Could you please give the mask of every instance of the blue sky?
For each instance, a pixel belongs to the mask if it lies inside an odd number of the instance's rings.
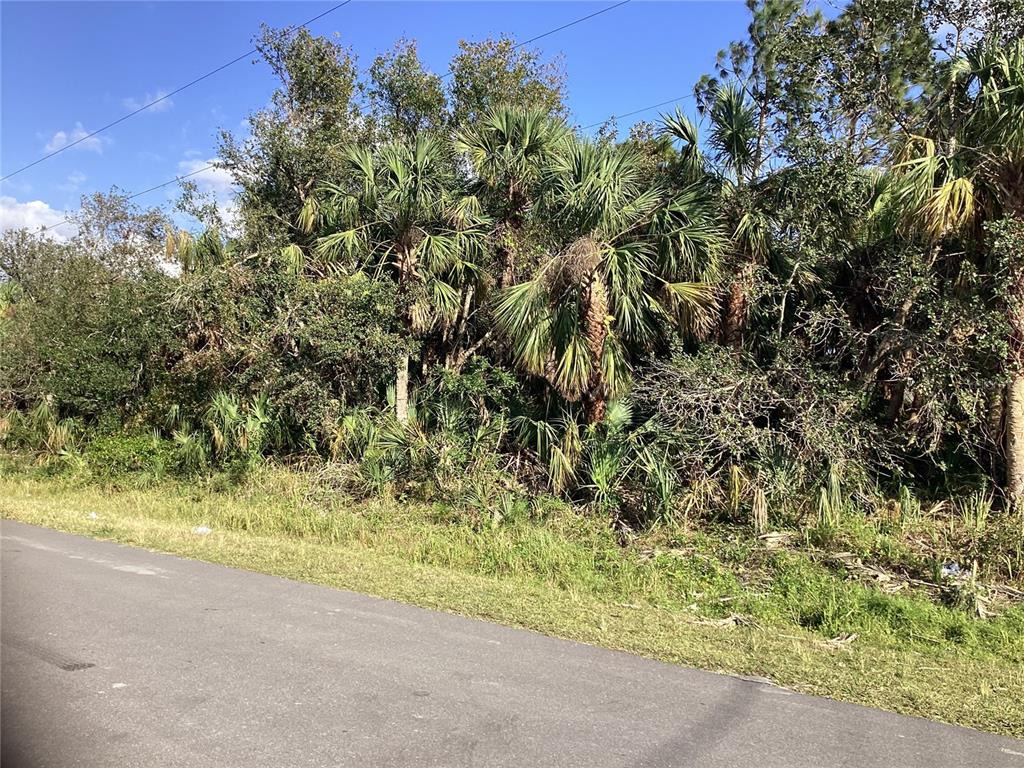
[[[249,50],[261,22],[283,27],[299,23],[333,6],[336,2],[5,2],[0,3],[0,112],[0,175],[5,175],[159,94],[169,91]],[[112,186],[134,193],[202,166],[215,157],[217,130],[243,131],[246,116],[266,104],[276,83],[266,65],[246,59],[94,138],[18,174],[0,185],[0,227],[49,225],[77,206],[80,195]],[[748,16],[743,2],[676,2],[637,0],[534,43],[547,56],[563,55],[568,79],[568,101],[573,122],[584,125],[691,92],[694,81],[712,67],[717,50],[744,35]],[[613,3],[550,2],[404,2],[357,0],[310,25],[315,34],[334,35],[353,48],[363,69],[401,36],[417,39],[425,64],[442,73],[461,39],[479,39],[503,33],[525,40]],[[195,178],[226,202],[231,192],[222,174],[209,172]],[[177,195],[175,185],[137,199],[139,204],[164,205]],[[622,120],[623,129],[639,119],[656,117],[659,109]],[[692,113],[692,98],[681,105]]]

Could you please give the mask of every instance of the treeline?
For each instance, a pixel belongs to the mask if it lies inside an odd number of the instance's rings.
[[[187,183],[178,207],[200,225],[178,232],[164,212],[136,210],[118,193],[84,200],[76,236],[64,243],[28,232],[7,233],[0,247],[0,399],[7,412],[0,432],[7,443],[70,458],[88,443],[104,446],[98,469],[148,458],[178,472],[249,465],[266,457],[329,459],[353,464],[366,494],[395,490],[430,497],[466,492],[484,506],[509,505],[541,488],[596,507],[631,525],[688,513],[739,516],[757,528],[871,512],[895,499],[993,493],[1008,508],[1024,495],[1024,13],[1019,1],[855,0],[830,20],[796,0],[751,0],[749,36],[723,51],[695,88],[696,114],[677,110],[620,136],[612,120],[591,140],[567,124],[562,65],[507,39],[461,44],[447,83],[423,67],[411,40],[376,58],[364,82],[349,48],[307,32],[264,29],[258,49],[281,81],[269,107],[251,115],[246,136],[221,135],[219,157],[239,189],[231,217]]]

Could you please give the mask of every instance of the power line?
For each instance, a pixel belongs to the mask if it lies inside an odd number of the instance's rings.
[[[245,53],[169,92],[99,128],[33,161],[2,177],[0,181],[6,180],[115,126],[194,85],[246,58],[259,52],[257,48],[253,48]],[[345,0],[338,4],[302,23],[289,28],[288,31],[307,26],[353,1]]]
[[[138,192],[126,197],[127,201],[133,199],[182,180],[216,168],[216,163],[212,163],[186,174],[181,175],[169,180],[161,183],[142,191]]]
[[[209,72],[144,105],[52,152],[0,178],[0,182],[8,179],[116,125],[225,69],[243,59],[258,52],[258,49],[254,48]],[[544,38],[627,4],[633,0],[621,0],[619,2],[596,11],[511,46],[513,51]],[[337,10],[353,0],[345,0],[338,4],[302,23],[289,29],[304,27]],[[177,178],[153,188],[156,189],[179,180]],[[449,71],[440,79],[445,80],[453,74]],[[367,109],[369,105],[356,105],[362,109]],[[55,227],[68,222],[66,220],[50,227]]]
[[[621,2],[606,7],[585,16],[543,33],[513,46],[512,51],[534,42],[555,33],[571,27],[582,22],[607,12],[631,2],[631,0],[621,0]]]
[[[164,182],[129,196],[125,199],[130,200],[203,172],[216,168],[216,164],[210,164],[204,167]],[[693,94],[687,94],[682,96],[653,104],[619,115],[612,115],[610,119],[615,119],[627,117],[645,112],[655,108],[678,102],[688,98],[693,98]],[[41,233],[70,222],[70,218],[66,218],[62,221],[40,229]],[[584,130],[601,125],[608,120],[603,120],[580,127]]]
[[[133,200],[161,188],[212,169],[217,167],[215,163],[211,164],[197,170],[171,179],[129,196],[124,200]],[[639,109],[619,115],[612,115],[611,118],[626,118],[669,104],[678,102],[684,99],[693,97],[692,92],[685,95],[680,96],[644,106]],[[69,223],[72,219],[66,219],[42,228],[39,232],[44,232],[49,229]],[[585,130],[604,124],[607,120],[603,120],[583,126],[580,130]]]
[[[622,0],[619,2],[603,8],[555,28],[542,33],[512,46],[513,51],[556,33],[627,4],[633,0]],[[449,71],[440,77],[441,82],[453,76],[453,71]],[[357,104],[358,109],[365,110],[370,108],[370,104]]]
[[[612,115],[608,118],[585,126],[582,126],[580,130],[584,130],[601,125],[611,119],[615,119],[627,117],[645,112],[658,107],[681,101],[688,98],[693,98],[693,94],[689,94],[678,97],[644,107],[619,115]]]
[[[596,11],[518,43],[513,46],[512,51],[524,46],[627,4],[633,0],[621,0],[619,2]],[[127,201],[211,169],[216,168],[216,164],[210,164],[204,167],[161,183],[142,191],[126,197]],[[80,138],[76,143],[84,140],[170,96],[189,86],[185,85],[180,88],[100,129],[87,136]],[[352,0],[346,0],[298,26],[305,26],[349,3]],[[258,51],[254,49],[194,81],[194,83]],[[72,146],[69,144],[56,152],[52,153],[3,178],[7,178]],[[40,229],[41,233],[71,222],[70,216],[61,221]],[[649,109],[676,101],[681,99],[674,99],[619,116],[626,117]],[[584,126],[584,130],[602,123],[596,123],[589,126]],[[441,80],[451,76],[452,72],[448,72]]]
[[[170,185],[212,169],[216,169],[216,164],[212,163],[183,175],[176,176],[172,179],[166,181],[141,191],[125,197],[124,200],[131,200],[156,190]],[[40,234],[68,223],[72,221],[70,217],[63,218],[63,220],[51,225],[41,228]]]
[[[627,4],[632,0],[622,0],[619,2],[603,8],[555,28],[542,33],[512,46],[511,50],[516,50],[526,45],[530,44],[548,36],[569,28],[590,19],[613,10]],[[444,80],[452,76],[453,72],[450,71],[440,78]]]

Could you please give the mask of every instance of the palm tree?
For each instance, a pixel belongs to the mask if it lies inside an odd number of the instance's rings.
[[[194,237],[187,231],[181,230],[176,233],[168,232],[166,241],[165,254],[168,261],[177,261],[183,273],[187,274],[207,271],[227,262],[237,254],[237,244],[228,240],[226,244],[217,229],[213,227],[207,229],[198,237]]]
[[[459,131],[455,138],[455,148],[467,158],[480,190],[480,195],[496,218],[494,233],[500,265],[499,288],[513,284],[519,259],[525,220],[535,200],[543,172],[567,137],[567,127],[543,110],[502,107],[490,112],[480,122]]]
[[[737,348],[742,346],[748,312],[748,294],[755,264],[767,259],[773,220],[760,203],[762,180],[760,174],[763,160],[758,119],[759,111],[737,83],[718,87],[707,114],[709,121],[708,145],[709,151],[707,173],[712,176],[718,188],[721,209],[731,236],[729,267],[733,277],[729,284],[721,315],[720,337],[723,344]],[[692,174],[703,160],[698,153],[696,131],[688,121],[680,122],[678,118],[665,121],[666,130],[683,142],[683,150]]]
[[[983,223],[1006,217],[1024,221],[1024,41],[1018,40],[1006,46],[978,45],[959,59],[949,62],[947,82],[933,100],[921,134],[908,136],[900,148],[896,164],[881,186],[872,218],[884,231],[922,239],[930,248],[932,263],[941,255],[944,245],[953,242],[984,243]],[[1018,275],[1011,291],[1009,322],[1011,329],[1011,380],[1004,390],[1006,493],[1011,503],[1018,506],[1024,499],[1024,317],[1017,308],[1024,306],[1024,283]],[[908,308],[914,296],[903,305]]]
[[[935,98],[921,134],[908,135],[899,148],[891,173],[882,180],[872,216],[882,231],[921,237],[937,249],[945,239],[977,237],[983,222],[1004,217],[1024,218],[1024,41],[1005,48],[979,47],[949,65],[946,89]]]
[[[542,207],[554,226],[553,240],[558,243],[530,280],[503,290],[495,306],[495,322],[511,341],[514,360],[529,373],[543,377],[568,402],[582,401],[588,422],[600,421],[608,399],[625,391],[629,366],[627,351],[648,348],[671,319],[694,331],[707,324],[714,301],[713,279],[721,240],[709,208],[696,189],[669,199],[662,188],[647,186],[635,150],[571,140],[544,170]]]
[[[343,185],[325,184],[304,208],[301,225],[308,232],[319,226],[316,254],[341,268],[364,269],[376,275],[390,274],[410,301],[405,318],[410,334],[421,337],[434,330],[450,341],[448,333],[469,309],[460,299],[461,288],[477,276],[485,229],[478,200],[460,194],[448,148],[436,138],[421,135],[411,143],[391,143],[372,150],[352,145],[345,154],[349,177]],[[409,356],[405,351],[397,356],[395,385],[396,415],[402,422],[408,418]]]
[[[660,114],[662,126],[660,130],[660,138],[667,143],[666,154],[669,159],[670,173],[684,186],[708,179],[707,158],[700,148],[698,129],[690,119],[677,107],[673,114]]]

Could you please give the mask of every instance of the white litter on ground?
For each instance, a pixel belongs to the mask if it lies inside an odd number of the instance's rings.
[[[212,532],[212,529],[206,526],[197,526],[192,529],[192,533],[199,535],[206,535]]]

